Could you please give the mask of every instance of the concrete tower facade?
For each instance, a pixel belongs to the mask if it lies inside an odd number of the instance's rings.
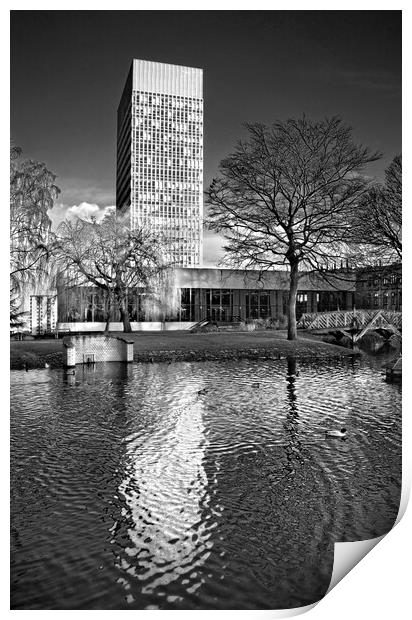
[[[175,265],[185,267],[202,265],[203,189],[203,73],[201,69],[133,59],[117,112],[117,161],[116,200],[117,210],[128,215],[131,228],[143,227],[168,239],[167,253]]]

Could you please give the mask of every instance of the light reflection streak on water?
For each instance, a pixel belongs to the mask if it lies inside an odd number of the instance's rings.
[[[323,593],[329,583],[334,541],[369,539],[388,531],[396,517],[400,486],[400,387],[388,384],[363,361],[287,362],[185,363],[87,367],[77,371],[73,380],[52,369],[12,374],[12,550],[13,608],[98,608],[261,609],[308,604]],[[326,439],[325,429],[348,427],[348,441]]]
[[[199,588],[202,582],[196,573],[209,557],[212,543],[208,541],[212,531],[216,525],[216,521],[211,524],[202,518],[202,514],[209,504],[208,481],[203,462],[208,444],[203,421],[203,404],[190,384],[182,387],[169,406],[167,414],[158,418],[156,427],[151,429],[150,435],[132,432],[125,440],[126,450],[124,461],[124,478],[119,487],[119,493],[123,496],[128,507],[133,525],[128,530],[131,545],[125,550],[130,559],[123,557],[117,566],[122,569],[121,581],[127,591],[130,587],[125,572],[144,582],[142,586],[142,593],[150,593],[168,585],[190,572],[190,585],[186,591],[193,593]]]

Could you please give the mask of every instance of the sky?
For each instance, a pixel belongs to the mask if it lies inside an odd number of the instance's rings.
[[[383,153],[382,159],[369,167],[366,173],[382,181],[385,169],[401,148],[401,11],[11,11],[11,140],[23,149],[23,156],[42,161],[56,174],[61,193],[51,215],[55,226],[68,214],[102,213],[105,207],[115,205],[116,133],[116,110],[132,58],[198,67],[204,70],[204,188],[217,175],[219,162],[233,150],[237,140],[245,136],[244,121],[269,123],[305,114],[311,118],[339,115],[352,127],[355,141]],[[213,233],[205,231],[204,264],[215,264],[221,254],[221,240]]]

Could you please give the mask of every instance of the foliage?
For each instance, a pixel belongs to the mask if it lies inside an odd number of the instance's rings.
[[[376,184],[369,190],[355,215],[352,227],[353,242],[364,250],[365,262],[369,263],[377,260],[387,262],[402,260],[402,157],[397,155],[385,172],[385,185]]]
[[[27,315],[27,311],[21,310],[21,302],[18,295],[15,292],[13,288],[11,288],[10,293],[10,318],[9,320],[10,328],[15,330],[21,328],[25,325],[25,319]]]
[[[147,288],[166,266],[162,256],[162,246],[159,240],[143,229],[130,230],[126,219],[111,213],[99,223],[94,219],[88,221],[77,218],[73,220],[65,220],[58,228],[55,250],[60,266],[60,271],[64,276],[65,283],[91,284],[105,291],[109,302],[109,307],[107,321],[109,321],[111,307],[116,305],[119,309],[125,332],[131,331],[127,300],[129,291],[136,288]]]
[[[367,180],[360,174],[366,164],[379,158],[379,154],[353,142],[350,129],[337,117],[317,122],[304,117],[275,123],[269,127],[262,124],[247,124],[248,140],[239,142],[234,152],[220,163],[220,177],[213,181],[207,193],[209,206],[209,227],[223,234],[227,241],[225,248],[228,263],[233,266],[258,268],[263,271],[278,266],[286,267],[290,272],[290,284],[288,314],[288,339],[296,339],[296,296],[300,271],[304,269],[317,271],[336,261],[342,254],[343,245],[348,239],[348,233],[354,210],[368,188]]]
[[[17,321],[20,325],[23,314],[19,309],[24,292],[25,286],[35,286],[36,282],[48,272],[49,246],[51,239],[51,221],[47,211],[52,208],[55,200],[60,190],[55,184],[56,176],[48,170],[45,164],[31,160],[21,160],[22,149],[12,146],[10,154],[10,277],[11,283],[10,315],[11,323],[16,324],[16,316],[21,318]]]
[[[180,309],[180,290],[176,285],[176,281],[175,272],[170,269],[164,268],[152,277],[146,289],[143,301],[143,307],[147,316],[152,317],[152,320],[162,320],[163,325],[167,318],[174,317]]]

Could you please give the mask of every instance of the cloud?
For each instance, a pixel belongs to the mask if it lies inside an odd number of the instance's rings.
[[[94,203],[82,202],[78,205],[74,205],[67,210],[67,216],[69,217],[76,216],[82,219],[89,219],[94,217],[98,220],[102,219],[103,214],[99,206]]]
[[[48,212],[49,216],[52,221],[52,227],[55,231],[60,223],[67,218],[73,218],[78,217],[82,219],[88,219],[94,216],[99,222],[105,216],[108,211],[115,208],[114,206],[102,206],[93,202],[82,201],[77,204],[70,206],[64,203],[56,203],[52,209]],[[217,267],[224,255],[223,244],[226,242],[222,236],[204,227],[203,234],[203,263],[205,267]]]
[[[55,230],[64,219],[78,217],[82,219],[90,219],[91,217],[95,217],[97,221],[101,221],[108,211],[116,207],[113,206],[101,206],[95,203],[91,203],[84,201],[76,205],[69,206],[63,203],[56,203],[53,208],[49,211],[49,215],[52,222],[52,228]]]
[[[220,235],[214,232],[204,228],[203,233],[203,262],[204,266],[209,267],[214,267],[218,266],[220,260],[223,258],[224,254],[223,245],[225,242],[224,238]]]
[[[392,94],[397,94],[401,92],[401,78],[399,75],[386,72],[372,71],[342,71],[337,73],[339,78],[348,84],[369,89],[386,92]]]

